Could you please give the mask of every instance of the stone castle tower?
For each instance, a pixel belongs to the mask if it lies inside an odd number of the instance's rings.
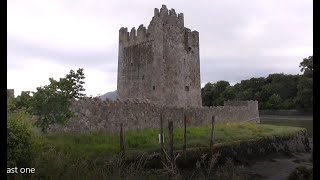
[[[155,8],[153,17],[147,29],[141,24],[137,30],[133,27],[129,33],[127,28],[122,27],[119,31],[118,77],[117,82],[117,91],[119,99],[148,99],[152,102],[158,103],[170,106],[187,107],[197,107],[202,106],[201,95],[200,72],[199,45],[199,33],[196,31],[192,31],[184,26],[184,17],[182,13],[177,15],[174,9],[169,10],[163,4],[160,10]]]

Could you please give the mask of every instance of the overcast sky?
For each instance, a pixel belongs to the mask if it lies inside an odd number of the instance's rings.
[[[177,13],[184,13],[185,26],[200,33],[201,86],[209,82],[215,82],[219,80],[226,80],[233,84],[252,77],[265,77],[271,73],[299,74],[299,64],[303,58],[313,55],[313,0],[266,0],[262,1],[252,0],[226,0],[222,1],[212,0],[195,1],[187,0],[166,1],[146,0],[53,0],[9,0],[7,10],[7,36],[8,88],[15,89],[15,95],[19,95],[22,90],[34,91],[39,86],[48,85],[48,77],[58,78],[63,77],[72,69],[84,68],[86,94],[94,96],[115,90],[117,86],[118,34],[120,27],[136,28],[141,24],[148,26],[154,12],[154,8],[161,8],[161,4],[166,4],[169,9],[174,8]]]

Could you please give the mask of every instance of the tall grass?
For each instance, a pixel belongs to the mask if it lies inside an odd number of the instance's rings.
[[[45,135],[37,138],[33,146],[37,155],[30,166],[36,168],[36,173],[32,175],[27,175],[32,179],[109,179],[118,178],[122,176],[137,176],[139,179],[147,174],[149,176],[152,171],[144,171],[142,168],[147,160],[142,153],[148,153],[159,152],[160,148],[158,137],[159,129],[149,130],[129,131],[125,132],[125,137],[126,155],[138,154],[136,161],[129,163],[125,163],[122,158],[116,155],[119,153],[119,134],[105,133],[77,134],[65,134]],[[269,136],[290,134],[302,128],[267,125],[248,123],[234,123],[220,124],[216,124],[214,134],[216,143],[231,142],[237,140],[243,140]],[[199,127],[188,127],[187,132],[187,148],[198,147],[209,147],[210,135],[211,130],[209,126],[203,126]],[[183,145],[183,128],[174,128],[174,149],[181,149]],[[214,172],[216,177],[230,177],[241,173],[237,171],[231,172],[231,165]],[[211,174],[214,162],[212,160],[211,164],[207,163],[206,174],[202,170],[196,173],[201,174],[204,178]],[[168,164],[168,168],[176,176],[180,176],[176,166]],[[164,148],[168,149],[168,130],[164,129],[164,136],[165,141]],[[14,179],[26,179],[20,175],[17,174]],[[149,177],[154,179],[154,176]]]
[[[279,117],[274,117],[273,119],[269,118],[268,119],[261,117],[261,123],[264,124],[268,124],[280,126],[285,126],[300,127],[305,128],[307,129],[307,133],[308,137],[312,137],[313,135],[313,120],[309,120],[303,119],[300,120],[284,119],[282,117],[278,118]]]
[[[104,156],[107,157],[119,153],[119,134],[103,133],[93,133],[89,134],[67,134],[47,135],[48,142],[57,148],[75,157],[91,158]],[[221,143],[230,142],[238,140],[245,140],[269,136],[290,134],[302,128],[256,124],[254,123],[229,123],[223,124],[217,123],[214,130],[215,143]],[[125,146],[127,154],[146,153],[160,152],[159,140],[158,139],[159,129],[149,130],[129,131],[125,132]],[[211,130],[209,126],[202,126],[198,127],[187,127],[187,148],[198,147],[209,147],[210,143],[210,132]],[[174,128],[174,149],[182,149],[183,145],[183,128]],[[167,149],[169,140],[167,128],[164,131],[164,148]]]

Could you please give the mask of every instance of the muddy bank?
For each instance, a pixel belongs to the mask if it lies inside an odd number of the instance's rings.
[[[311,152],[312,152],[313,146],[313,139],[308,137],[309,141],[309,145],[311,149],[312,150],[309,152],[297,153],[292,153],[289,155],[283,156],[285,155],[277,155],[274,157],[268,157],[269,160],[265,160],[257,161],[250,165],[246,167],[246,173],[251,175],[257,179],[266,179],[279,180],[288,178],[289,174],[294,171],[297,167],[300,167],[313,168],[312,156]]]

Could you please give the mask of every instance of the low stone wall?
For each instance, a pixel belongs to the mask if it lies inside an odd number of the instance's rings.
[[[162,112],[164,127],[167,127],[167,121],[172,120],[174,123],[174,127],[183,127],[184,113],[187,117],[187,124],[190,125],[197,126],[211,123],[212,116],[215,116],[216,122],[222,122],[245,121],[254,119],[259,122],[259,113],[257,107],[253,106],[252,103],[256,104],[255,101],[249,101],[248,106],[230,106],[232,105],[225,106],[209,107],[189,108],[167,107],[145,101],[118,101],[110,102],[102,101],[97,98],[85,98],[85,99],[74,101],[72,108],[76,115],[76,117],[72,119],[65,125],[55,125],[50,127],[50,132],[70,132],[74,133],[99,132],[115,132],[119,131],[120,123],[123,123],[125,130],[152,129],[160,127],[160,115]]]

